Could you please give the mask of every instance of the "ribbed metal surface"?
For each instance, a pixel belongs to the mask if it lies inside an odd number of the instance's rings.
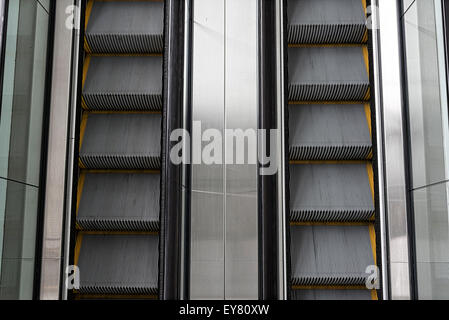
[[[92,52],[113,52],[120,53],[131,52],[135,53],[146,52],[158,52],[162,49],[163,43],[163,35],[119,35],[99,34],[95,35],[91,34],[87,34],[86,39],[89,44],[89,47]]]
[[[374,215],[374,206],[366,164],[303,164],[299,165],[291,165],[290,170],[291,219],[294,221],[315,221],[319,222],[332,221],[340,222],[359,221],[367,221]]]
[[[160,167],[160,145],[161,119],[159,114],[115,114],[92,114],[88,116],[82,147],[80,153],[80,159],[86,168],[95,169],[156,169]]]
[[[361,101],[369,99],[369,81],[363,51],[361,47],[294,47],[288,49],[289,85],[289,101]]]
[[[86,106],[88,110],[99,111],[109,110],[120,111],[154,111],[162,109],[162,96],[158,94],[112,93],[99,93],[95,94],[89,93],[85,93],[83,96]]]
[[[363,273],[353,274],[330,274],[322,273],[318,275],[316,274],[302,274],[294,278],[293,279],[292,284],[296,286],[364,286],[367,278],[367,274]]]
[[[77,264],[80,270],[81,287],[76,293],[94,298],[105,295],[118,297],[155,296],[159,295],[158,284],[160,209],[160,175],[158,171],[161,167],[161,114],[152,111],[162,111],[162,80],[164,13],[164,1],[87,1],[87,27],[85,31],[85,48],[88,54],[85,58],[82,97],[83,104],[79,155],[80,171],[76,220],[77,236],[75,255],[79,256]]]
[[[311,160],[327,160],[358,159],[364,159],[368,157],[372,149],[371,145],[345,146],[329,146],[302,145],[298,146],[293,146],[289,148],[290,159],[295,160],[302,160],[306,159]]]
[[[130,219],[122,218],[116,218],[103,217],[99,218],[81,218],[77,219],[77,224],[81,230],[85,230],[89,231],[93,230],[106,231],[118,231],[122,230],[131,231],[140,231],[144,230],[157,232],[159,229],[159,221],[155,220],[151,221],[140,218],[134,218]]]
[[[352,222],[369,221],[373,217],[374,211],[369,209],[335,209],[291,209],[290,214],[290,219],[295,222],[336,222],[334,221],[343,222]]]
[[[367,290],[358,290],[342,289],[338,290],[326,289],[319,289],[313,290],[308,289],[304,290],[294,290],[292,293],[292,300],[371,300],[371,292]]]
[[[159,200],[160,196],[159,187],[160,179],[159,174],[149,173],[88,173],[85,177],[76,221],[79,227],[83,230],[124,231],[128,230],[157,231],[159,227]]]
[[[343,159],[348,160],[361,160],[366,159],[372,150],[372,146],[369,127],[364,105],[289,105],[289,112],[290,144],[290,159],[295,160],[339,160]]]
[[[366,272],[368,266],[374,265],[375,236],[370,233],[375,212],[373,192],[374,188],[373,170],[369,160],[373,155],[371,131],[370,88],[368,69],[368,51],[365,47],[368,39],[364,2],[359,0],[288,0],[288,63],[289,139],[290,175],[289,184],[291,231],[291,283],[298,289],[292,291],[292,298],[296,300],[323,299],[372,299],[371,290],[354,290],[354,286],[362,289],[368,276]]]
[[[364,101],[369,96],[368,93],[369,85],[365,83],[345,84],[331,84],[333,83],[321,84],[297,84],[289,85],[289,100],[292,101]]]
[[[288,0],[288,18],[289,22],[288,37],[289,43],[296,44],[329,44],[362,43],[366,30],[364,15],[364,9],[361,0],[318,0],[314,1],[306,0]]]
[[[367,267],[374,264],[373,256],[369,234],[368,226],[346,226],[319,225],[315,226],[293,226],[291,229],[291,236],[292,280],[293,285],[365,285],[365,280],[367,276],[365,272]]]
[[[158,53],[163,51],[163,15],[164,3],[160,1],[95,1],[92,8],[91,17],[86,32],[86,39],[88,46],[92,53]]]
[[[87,294],[153,294],[157,293],[158,264],[158,236],[152,235],[107,235],[85,234],[82,239],[78,265],[80,272],[80,293]]]
[[[290,25],[288,28],[288,42],[294,44],[327,44],[350,43],[361,43],[365,37],[366,27],[364,24],[354,25],[349,24],[345,25],[327,25],[311,24],[309,25]]]
[[[114,155],[110,154],[100,154],[96,155],[88,154],[84,154],[79,156],[84,168],[91,169],[156,169],[160,168],[161,162],[159,156],[143,155],[133,155],[135,156],[118,154]]]
[[[91,57],[83,91],[83,96],[86,106],[89,110],[111,110],[122,111],[135,110],[139,111],[148,110],[160,110],[162,107],[162,57],[158,56],[95,56]]]

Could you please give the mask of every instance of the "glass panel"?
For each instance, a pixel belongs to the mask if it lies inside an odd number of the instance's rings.
[[[443,46],[439,43],[443,41],[442,22],[442,15],[441,11],[436,15],[435,1],[423,0],[417,0],[404,15],[405,42],[408,95],[412,165],[412,174],[413,188],[417,188],[447,180],[449,176],[446,166],[447,121],[447,102],[445,76],[445,66]],[[441,95],[441,87],[444,91]],[[436,2],[441,6],[440,1]]]
[[[415,230],[416,238],[416,254],[418,285],[418,293],[420,299],[449,299],[449,231],[448,198],[449,184],[445,183],[414,191]]]
[[[47,64],[46,66],[49,18],[48,9],[36,0],[9,1],[7,26],[3,83],[0,114],[0,255],[0,299],[31,299],[33,294],[37,220],[39,187],[40,183],[42,132]]]
[[[416,250],[415,254],[418,295],[419,299],[449,299],[449,186],[447,182],[449,175],[449,124],[447,94],[446,67],[443,22],[442,1],[417,0],[413,2],[405,1],[409,6],[403,17],[405,41],[410,135],[412,187],[412,191],[414,202],[414,225]]]
[[[38,188],[33,187],[20,183],[3,181],[0,185],[0,198],[4,198],[3,202],[5,211],[3,240],[2,265],[0,283],[0,299],[32,299],[35,256],[36,222],[37,216],[38,194]]]

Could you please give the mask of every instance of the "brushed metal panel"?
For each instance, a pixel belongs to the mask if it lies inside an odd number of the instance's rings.
[[[257,164],[249,162],[252,156],[257,156],[257,139],[247,139],[245,164],[237,164],[236,158],[231,164],[226,163],[225,178],[226,188],[225,223],[225,299],[258,299],[258,203],[257,199],[258,169]],[[255,133],[258,125],[258,0],[227,0],[225,4],[226,24],[225,89],[225,129],[252,129]],[[235,157],[240,150],[232,137],[226,136],[225,156],[227,160],[230,151]]]
[[[190,299],[224,299],[224,255],[223,218],[223,193],[212,193],[192,191],[191,196],[191,245],[190,268],[191,272],[190,277]]]
[[[193,27],[192,36],[193,40],[192,59],[192,121],[201,121],[202,129],[194,126],[191,135],[193,142],[192,154],[191,209],[190,278],[190,299],[224,299],[224,250],[223,222],[224,198],[223,179],[224,173],[223,164],[203,165],[201,161],[201,148],[195,150],[195,142],[201,139],[201,130],[216,129],[223,134],[224,121],[224,0],[195,0],[193,6]]]
[[[70,88],[72,42],[73,30],[66,28],[66,8],[74,4],[74,0],[61,0],[56,2],[55,17],[54,53],[50,109],[47,169],[44,214],[44,230],[42,248],[42,267],[40,299],[53,300],[59,299],[60,273],[54,270],[60,270],[63,240],[63,220],[65,195],[64,191],[66,167],[66,158],[68,123]]]
[[[225,134],[225,129],[257,129],[258,121],[258,21],[257,0],[196,0],[194,4],[192,88],[193,102],[192,157],[191,258],[190,299],[258,299],[258,253],[257,240],[258,236],[257,211],[257,162],[248,163],[248,159],[257,156],[257,140],[250,139],[249,145],[245,145],[245,154],[249,149],[252,154],[245,156],[245,164],[236,164],[236,153],[238,149],[234,136]],[[202,149],[195,144],[206,129],[212,129],[221,134],[222,151],[217,163],[207,164],[202,161]],[[224,163],[232,154],[234,159]],[[208,145],[209,141],[203,141],[202,146]]]
[[[389,265],[390,293],[390,299],[411,299],[410,285],[408,232],[407,227],[408,221],[406,195],[405,164],[404,151],[404,131],[402,125],[404,114],[402,97],[403,97],[400,43],[399,14],[399,6],[398,1],[384,0],[378,0],[379,32],[378,55],[380,62],[380,67],[379,71],[381,75],[379,82],[381,96],[377,102],[381,104],[383,115],[381,119],[383,128],[384,154],[385,165],[384,169],[385,185],[385,207],[388,223],[385,234],[381,235],[388,238]]]

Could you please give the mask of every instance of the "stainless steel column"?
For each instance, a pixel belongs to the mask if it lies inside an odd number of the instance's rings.
[[[60,287],[60,278],[63,249],[63,226],[66,174],[66,160],[68,140],[69,99],[71,92],[71,66],[73,29],[67,27],[66,22],[68,18],[67,8],[74,5],[74,0],[57,0],[55,14],[54,57],[53,66],[49,128],[48,153],[44,216],[44,230],[42,248],[42,265],[40,299],[59,299]]]
[[[382,255],[384,266],[384,271],[388,270],[389,288],[389,299],[410,299],[410,267],[406,179],[406,160],[404,156],[404,145],[405,141],[403,123],[404,119],[402,73],[402,54],[400,48],[399,6],[398,1],[386,0],[377,0],[372,3],[378,6],[379,30],[375,32],[374,42],[375,56],[376,102],[378,113],[378,133],[382,135],[379,140],[380,149],[382,147],[380,141],[384,142],[383,154],[384,166],[384,173],[385,193],[385,207],[380,208],[386,212],[385,218],[381,222],[384,231],[382,235],[382,251],[388,253]],[[384,190],[380,190],[382,196]],[[380,180],[379,185],[383,185]]]
[[[258,299],[258,234],[257,163],[249,163],[249,159],[257,157],[257,140],[251,139],[251,133],[257,134],[258,114],[258,19],[257,0],[194,0],[193,24],[192,109],[193,131],[191,203],[190,299]],[[221,139],[221,154],[217,158],[222,160],[208,165],[201,160],[202,150],[195,149],[195,144],[200,138],[199,124],[195,121],[201,121],[202,130],[213,129],[207,132]],[[240,152],[234,136],[226,133],[226,129],[250,129],[245,150],[245,164],[236,164],[236,152]],[[213,141],[205,138],[203,147]],[[229,159],[232,153],[234,159]]]

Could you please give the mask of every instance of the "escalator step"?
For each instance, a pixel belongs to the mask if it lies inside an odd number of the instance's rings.
[[[160,168],[160,158],[161,148],[160,144],[161,130],[161,114],[115,114],[90,114],[87,119],[80,154],[80,159],[85,168],[92,169],[156,169]]]
[[[369,226],[319,225],[313,226],[292,226],[291,231],[291,248],[292,282],[294,286],[364,286],[368,275],[365,268],[374,264],[374,259],[370,239]]]
[[[364,105],[289,105],[289,112],[290,144],[290,160],[362,160],[367,158],[372,150],[371,136]]]
[[[158,231],[159,227],[159,217],[160,175],[152,173],[86,173],[84,180],[77,217],[77,225],[83,230],[122,231]]]
[[[314,290],[310,289],[311,290],[292,290],[292,300],[369,300],[373,297],[371,291],[367,290],[354,290],[348,289],[340,290],[336,290],[318,289]]]
[[[163,51],[163,31],[164,3],[161,1],[94,1],[89,21],[86,32],[86,40],[91,53],[159,53]]]
[[[292,47],[288,49],[289,87],[289,101],[364,101],[369,99],[369,81],[364,52],[362,47]]]
[[[89,66],[83,90],[83,97],[86,107],[90,110],[113,110],[117,111],[140,110],[161,110],[162,106],[162,56],[91,56]]]
[[[124,295],[131,294],[140,295],[144,294],[149,295],[157,294],[158,272],[158,235],[117,235],[83,234],[79,250],[78,266],[80,273],[80,287],[79,292],[82,294],[120,294]]]
[[[366,25],[364,8],[361,0],[342,0],[338,1],[332,0],[288,0],[288,42],[292,44],[329,44],[362,43],[366,32]]]
[[[374,206],[367,164],[361,163],[341,163],[337,164],[294,164],[290,166],[291,219],[292,221],[301,222],[307,221],[314,222],[357,222],[368,221],[375,214]]]

